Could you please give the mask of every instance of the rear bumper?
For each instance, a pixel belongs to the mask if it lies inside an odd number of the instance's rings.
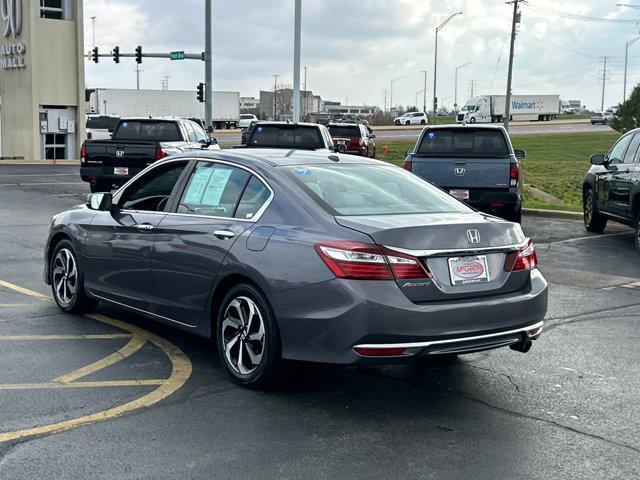
[[[535,329],[545,316],[547,307],[547,284],[540,272],[534,268],[526,285],[521,291],[505,294],[445,302],[412,303],[401,291],[394,282],[334,280],[275,294],[271,299],[280,330],[282,342],[282,353],[284,358],[307,361],[343,364],[389,362],[418,355],[487,350],[525,341],[529,338],[528,331]],[[360,355],[353,348],[357,346],[372,346],[380,349],[388,345],[410,345],[402,354],[373,359]]]
[[[104,166],[100,165],[98,166],[81,166],[80,171],[81,179],[86,182],[93,183],[91,182],[100,183],[108,183],[121,186],[140,172],[146,167],[146,165],[142,167],[129,167],[129,175],[114,175],[114,166]]]
[[[521,208],[522,202],[522,198],[520,194],[515,192],[477,191],[470,191],[470,200],[465,202],[477,209],[488,213],[503,212],[507,213],[512,212],[518,212]]]

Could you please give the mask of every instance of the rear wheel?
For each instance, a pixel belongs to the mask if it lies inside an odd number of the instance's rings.
[[[593,189],[589,188],[584,194],[583,204],[584,224],[587,231],[598,233],[602,233],[607,225],[607,218],[602,215],[597,209],[595,201],[595,196]]]
[[[409,126],[411,123],[408,119],[405,123],[406,126]]]
[[[84,287],[84,274],[78,264],[76,252],[72,243],[68,240],[62,240],[56,246],[51,257],[49,269],[50,281],[55,302],[62,311],[69,313],[84,313],[90,311],[96,306],[98,302],[86,294]]]
[[[469,119],[469,123],[473,123],[472,124],[476,123],[476,118],[474,117],[472,117]]]
[[[228,373],[237,384],[252,388],[265,388],[274,384],[277,378],[277,372],[281,359],[279,336],[274,316],[264,295],[253,285],[243,283],[235,286],[226,294],[218,314],[217,329],[217,341],[219,353]]]

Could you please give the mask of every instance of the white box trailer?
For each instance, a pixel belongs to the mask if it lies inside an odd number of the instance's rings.
[[[511,101],[510,116],[511,120],[532,121],[547,121],[555,118],[560,112],[560,95],[511,95]],[[503,122],[505,114],[506,95],[489,95],[470,98],[457,116],[457,123],[484,123]]]
[[[147,116],[175,116],[185,118],[191,118],[204,119],[204,104],[197,100],[196,91],[172,90],[150,90],[98,88],[87,90],[87,113],[93,113],[105,115],[116,115],[122,117]],[[214,128],[235,128],[239,121],[239,92],[231,92],[213,91],[213,122]]]

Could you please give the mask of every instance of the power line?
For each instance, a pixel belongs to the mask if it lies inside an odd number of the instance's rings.
[[[527,8],[537,12],[568,19],[575,20],[602,23],[631,24],[635,24],[640,22],[638,19],[613,19],[589,16],[565,12],[526,4]]]
[[[563,50],[582,56],[595,59],[600,57],[593,55],[588,54],[566,47],[541,39],[533,35],[523,31],[518,33],[520,33],[524,35],[541,43]]]

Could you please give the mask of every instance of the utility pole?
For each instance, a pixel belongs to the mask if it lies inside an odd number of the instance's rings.
[[[274,90],[273,111],[273,119],[274,121],[278,118],[276,117],[277,113],[277,78],[280,76],[276,74],[271,76],[275,77],[274,78]]]
[[[603,69],[602,84],[602,88],[601,107],[601,111],[604,111],[605,91],[606,80],[607,70],[607,64],[608,58],[606,55],[604,58],[603,56],[604,62]]]
[[[388,92],[385,88],[385,90],[383,90],[384,102],[384,107],[383,112],[386,113],[387,111],[387,96]]]
[[[294,57],[293,80],[294,83],[293,88],[293,122],[298,123],[300,120],[300,61],[301,39],[301,0],[295,0],[294,29]]]
[[[91,16],[93,17],[90,17],[92,21],[92,33],[93,43],[93,47],[96,47],[95,28],[96,16]]]
[[[207,128],[207,131],[212,131],[213,127],[212,123],[213,119],[213,106],[212,83],[213,79],[212,70],[212,0],[205,0],[205,48],[204,52],[205,70],[205,124]]]
[[[636,42],[636,41],[640,40],[640,36],[628,42],[626,42],[625,53],[624,75],[623,97],[623,101],[626,101],[627,83],[627,74],[628,58],[628,54],[629,46]]]
[[[514,54],[515,42],[517,31],[517,26],[520,22],[520,17],[521,15],[518,8],[520,0],[514,0],[505,3],[509,4],[513,4],[513,8],[512,27],[510,43],[510,52],[508,69],[507,88],[505,103],[505,108],[504,127],[508,130],[510,115],[512,78]]]
[[[470,64],[472,62],[465,62],[467,63],[458,66],[455,70],[455,76],[454,97],[454,110],[457,115],[458,112],[457,94],[458,92],[458,70]]]
[[[423,111],[426,115],[426,104],[427,84],[427,70],[423,70],[422,73],[424,73],[424,78],[423,97]]]

